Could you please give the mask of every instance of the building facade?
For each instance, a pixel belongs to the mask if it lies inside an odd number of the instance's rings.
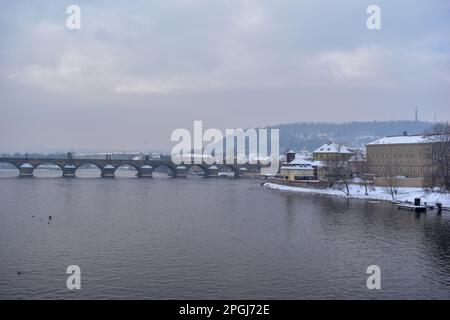
[[[291,181],[317,180],[316,169],[311,166],[311,164],[299,159],[295,159],[289,163],[284,164],[280,169],[280,175],[284,180]]]
[[[355,154],[352,150],[343,145],[337,144],[331,142],[326,144],[325,144],[313,151],[313,160],[318,161],[346,161]]]
[[[374,181],[376,185],[387,185],[387,178],[398,177],[398,186],[419,187],[423,186],[425,178],[433,173],[433,162],[431,159],[432,146],[431,141],[426,135],[404,135],[400,136],[392,136],[379,139],[366,145],[366,158],[369,172],[375,176]]]
[[[292,151],[289,151],[286,156],[287,162],[282,165],[278,174],[281,179],[288,181],[316,181],[324,179],[325,173],[323,163],[319,161],[311,161],[305,158],[300,154],[296,153]]]

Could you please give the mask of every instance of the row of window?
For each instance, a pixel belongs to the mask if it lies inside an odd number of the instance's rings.
[[[393,170],[395,172],[390,172],[390,169],[386,167],[379,167],[375,170],[378,174],[385,175],[392,173],[398,175],[423,175],[428,173],[431,171],[431,167],[425,167],[419,166],[421,167],[394,167]]]
[[[368,159],[369,163],[380,165],[390,165],[388,164],[397,165],[431,165],[432,161],[431,159],[427,159],[407,158],[398,158],[392,157],[394,158],[376,159]]]
[[[316,178],[312,176],[294,176],[294,179],[297,180],[313,180]]]
[[[344,159],[349,157],[349,154],[345,154],[327,153],[316,153],[313,155],[315,159]]]
[[[378,148],[374,150],[369,150],[368,148],[368,153],[372,153],[371,151],[373,151],[373,153],[381,153],[398,154],[414,154],[421,153],[425,152],[425,147],[423,146],[413,146],[407,147],[403,146],[399,147],[393,147],[392,146],[388,147]]]
[[[403,153],[402,154],[384,153],[368,153],[367,156],[367,158],[391,158],[396,156],[400,156],[404,157],[406,156],[410,158],[423,158],[427,155],[423,153],[418,153],[410,155],[407,155]]]

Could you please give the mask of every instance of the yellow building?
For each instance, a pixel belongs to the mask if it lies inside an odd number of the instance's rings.
[[[355,153],[350,149],[342,145],[333,143],[329,143],[325,144],[318,148],[313,152],[313,160],[318,161],[345,161],[349,159]]]
[[[398,186],[419,187],[423,186],[425,178],[432,173],[433,167],[431,157],[432,148],[431,141],[426,135],[407,135],[405,134],[401,136],[391,136],[379,139],[366,145],[366,158],[369,172],[375,175],[374,181],[376,185],[387,185],[387,178],[396,177]]]
[[[290,181],[297,181],[320,180],[324,175],[322,168],[322,163],[319,161],[310,161],[306,159],[299,154],[289,151],[287,154],[287,159],[288,161],[281,166],[279,174],[283,180]]]
[[[294,164],[290,163],[284,164],[280,169],[280,174],[284,180],[290,181],[307,180],[316,180],[315,169],[308,163],[300,163],[300,161],[293,160],[298,163]]]

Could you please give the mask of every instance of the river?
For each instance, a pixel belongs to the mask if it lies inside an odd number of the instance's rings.
[[[102,179],[88,173],[76,179],[62,179],[59,172],[42,170],[33,178],[18,178],[15,171],[0,170],[0,299],[36,299],[40,298],[79,299],[91,298],[102,299],[323,299],[450,298],[450,216],[447,211],[440,215],[431,212],[419,215],[406,211],[399,211],[389,203],[283,192],[262,187],[260,180],[223,178],[215,179],[178,179],[168,178],[138,179],[127,173],[113,179]],[[66,267],[77,264],[81,270],[81,290],[66,289]],[[368,265],[378,265],[381,270],[381,290],[369,290],[366,285]]]

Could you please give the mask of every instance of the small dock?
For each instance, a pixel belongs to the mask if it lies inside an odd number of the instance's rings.
[[[399,208],[397,209],[408,210],[418,212],[426,212],[428,208],[424,205],[417,205],[405,203],[399,203],[395,205]]]
[[[427,210],[433,210],[436,208],[438,209],[438,213],[441,213],[442,210],[446,210],[446,208],[442,207],[442,203],[437,203],[434,205],[427,204],[425,201],[422,205],[420,198],[414,198],[414,203],[408,202],[399,202],[395,203],[395,204],[399,210],[407,210],[416,212],[420,213],[421,212],[427,212]]]

